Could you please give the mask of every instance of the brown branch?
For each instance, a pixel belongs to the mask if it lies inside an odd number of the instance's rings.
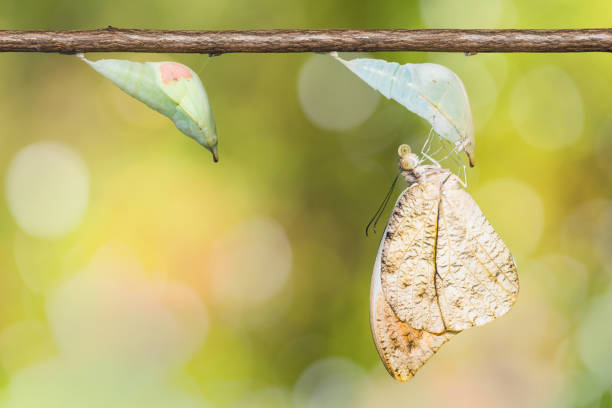
[[[212,54],[235,53],[270,53],[352,51],[422,51],[475,53],[486,52],[612,52],[612,29],[522,30],[396,30],[392,29],[378,30],[275,30],[187,31],[120,29],[109,27],[105,29],[84,31],[46,31],[0,30],[0,52],[54,52],[65,53],[88,52],[140,52],[163,53],[205,53]]]

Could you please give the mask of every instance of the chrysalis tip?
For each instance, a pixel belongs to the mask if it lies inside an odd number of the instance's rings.
[[[219,161],[218,154],[217,146],[213,146],[215,147],[211,148],[211,152],[213,156],[213,160],[215,163]]]
[[[473,156],[473,155],[468,154],[468,158],[470,166],[470,167],[474,167],[475,165],[475,160]]]

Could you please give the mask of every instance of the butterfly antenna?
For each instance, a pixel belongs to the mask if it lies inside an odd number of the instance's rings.
[[[367,225],[365,232],[366,236],[368,236],[369,228],[373,223],[373,232],[376,233],[376,226],[391,196],[396,184],[400,174],[399,170],[391,185],[389,190],[386,195],[376,212]]]

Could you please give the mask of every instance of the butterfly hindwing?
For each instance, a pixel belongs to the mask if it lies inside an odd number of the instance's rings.
[[[467,192],[461,189],[454,183],[447,183],[443,189],[438,218],[438,233],[436,249],[436,261],[437,273],[436,288],[440,308],[447,330],[463,330],[470,327],[483,325],[506,313],[515,302],[518,294],[518,277],[515,263],[509,250],[484,216],[477,204]]]
[[[455,334],[448,331],[440,334],[433,334],[423,330],[417,330],[399,319],[385,298],[381,284],[381,255],[384,242],[383,237],[376,260],[372,277],[370,299],[370,324],[375,344],[380,357],[389,373],[399,381],[408,381],[424,363],[445,343]]]

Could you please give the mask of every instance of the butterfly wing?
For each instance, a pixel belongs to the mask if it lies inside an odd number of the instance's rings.
[[[440,334],[433,334],[423,330],[417,330],[399,319],[389,304],[385,299],[381,284],[381,259],[387,228],[381,242],[375,263],[372,276],[370,298],[370,322],[372,334],[379,355],[388,372],[396,379],[403,382],[409,380],[424,363],[446,342],[455,334],[448,332]]]
[[[398,318],[415,330],[425,330],[431,333],[441,333],[446,330],[441,314],[436,291],[436,265],[435,267],[438,210],[441,193],[440,183],[423,183],[412,185],[403,192],[396,204],[382,240],[381,280],[384,297]]]
[[[470,327],[483,325],[506,313],[515,303],[519,290],[518,277],[515,262],[508,248],[484,216],[477,204],[467,192],[452,184],[450,188],[444,188],[440,204],[438,219],[438,237],[436,247],[436,259],[437,271],[436,288],[440,309],[448,330],[463,330]]]

